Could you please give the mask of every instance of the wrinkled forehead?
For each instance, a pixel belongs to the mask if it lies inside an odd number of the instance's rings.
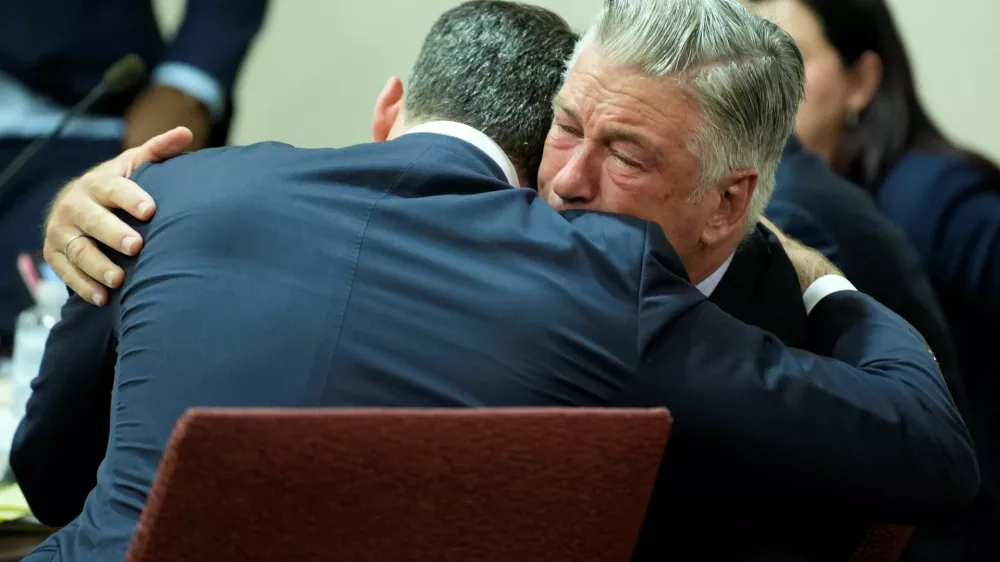
[[[671,76],[659,77],[646,75],[641,69],[618,66],[602,55],[596,47],[588,46],[575,61],[554,101],[555,111],[575,117],[591,134],[597,134],[606,129],[624,130],[653,144],[675,145],[678,141],[686,141],[700,123],[700,104],[682,80]]]

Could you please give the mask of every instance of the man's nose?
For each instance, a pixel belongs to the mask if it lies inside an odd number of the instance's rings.
[[[599,192],[599,169],[591,169],[591,160],[583,149],[574,154],[553,180],[553,191],[564,204],[576,206],[586,205],[597,199]]]

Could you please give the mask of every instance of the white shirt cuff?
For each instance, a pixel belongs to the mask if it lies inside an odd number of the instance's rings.
[[[807,315],[811,313],[812,309],[824,298],[833,293],[841,291],[856,291],[856,288],[844,277],[839,275],[830,274],[821,277],[812,283],[803,294],[803,299]]]
[[[157,66],[152,75],[152,79],[154,83],[172,87],[183,92],[204,104],[213,120],[217,120],[223,116],[226,108],[225,104],[224,89],[216,79],[204,71],[189,64],[177,62],[166,62]]]

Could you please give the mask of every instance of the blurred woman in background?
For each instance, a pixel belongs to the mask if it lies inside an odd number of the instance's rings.
[[[884,0],[767,0],[757,3],[797,40],[807,65],[807,96],[800,110],[796,129],[801,141],[844,176],[873,193],[882,211],[909,233],[945,301],[962,300],[1000,315],[1000,171],[994,163],[950,143],[933,123],[917,97],[914,80],[904,46]]]
[[[1000,518],[997,503],[996,472],[1000,466],[1000,416],[989,411],[1000,411],[1000,355],[993,348],[1000,329],[1000,170],[995,164],[948,141],[931,120],[919,101],[905,48],[884,0],[755,0],[747,3],[783,27],[798,43],[807,67],[807,92],[796,122],[796,133],[807,148],[827,161],[834,170],[871,193],[882,212],[908,233],[932,281],[954,336],[966,386],[973,405],[967,421],[977,439],[983,472],[983,492],[972,510],[946,526],[918,531],[903,560],[1000,560]]]

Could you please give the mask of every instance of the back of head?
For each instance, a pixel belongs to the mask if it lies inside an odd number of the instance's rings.
[[[804,95],[805,72],[803,60],[793,40],[777,26],[749,12],[735,0],[605,0],[597,19],[578,46],[576,56],[589,44],[617,65],[636,69],[652,77],[670,77],[679,81],[700,103],[701,123],[688,149],[699,159],[701,166],[700,189],[706,189],[725,174],[738,169],[755,168],[759,175],[756,191],[747,211],[747,220],[752,226],[762,212],[773,190],[776,169],[786,141],[793,130],[797,108]]]
[[[560,16],[542,8],[521,3],[492,0],[472,0],[446,12],[438,19],[427,36],[412,71],[405,103],[407,121],[413,124],[442,118],[461,122],[488,134],[509,156],[523,178],[534,186],[546,134],[552,123],[552,99],[560,86],[566,62],[572,52],[577,36]]]

